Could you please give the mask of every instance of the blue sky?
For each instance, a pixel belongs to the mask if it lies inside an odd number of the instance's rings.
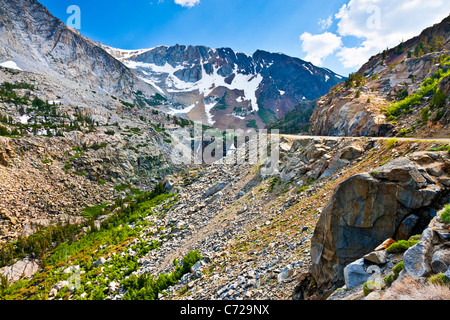
[[[131,1],[101,0],[40,0],[55,16],[66,22],[70,15],[66,9],[71,5],[78,5],[81,10],[81,34],[110,46],[125,49],[139,49],[165,45],[183,44],[188,45],[203,45],[216,48],[227,47],[250,54],[259,49],[275,52],[281,52],[288,55],[305,59],[344,75],[357,70],[366,59],[386,45],[395,45],[403,39],[416,35],[424,28],[443,19],[450,9],[445,0],[434,0],[434,5],[425,10],[426,19],[421,23],[409,24],[394,36],[391,31],[399,27],[415,13],[424,14],[424,4],[429,0],[415,0],[415,5],[408,9],[400,6],[410,0],[372,0],[380,11],[374,10],[382,19],[376,30],[364,30],[373,12],[368,12],[368,0],[186,0],[135,0]],[[391,16],[392,11],[396,13],[396,17]],[[393,8],[391,2],[398,3]],[[370,39],[365,35],[370,33]]]

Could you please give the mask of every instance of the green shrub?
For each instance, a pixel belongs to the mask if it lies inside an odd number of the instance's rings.
[[[411,112],[411,107],[415,105],[420,104],[424,97],[431,93],[436,94],[438,85],[444,78],[450,76],[450,70],[444,71],[440,69],[431,77],[426,79],[422,84],[420,89],[416,92],[407,96],[407,97],[400,101],[394,103],[390,105],[387,109],[383,110],[386,116],[390,119],[395,118],[399,116],[403,113],[407,113]],[[441,103],[442,95],[439,94],[435,101]]]
[[[417,242],[421,240],[422,235],[418,234],[418,235],[411,236],[409,240],[410,241],[417,241]]]
[[[116,189],[114,190],[121,192],[119,191],[124,191],[128,189],[130,189],[131,186],[126,184],[123,184],[119,185],[113,188]]]
[[[369,281],[365,283],[363,288],[363,292],[366,297],[368,295],[374,290],[370,288],[373,288],[374,284],[374,282],[373,281]]]
[[[97,217],[101,215],[103,209],[104,209],[111,203],[105,203],[105,204],[89,207],[87,207],[83,210],[82,215],[84,216],[88,216]]]
[[[441,221],[442,221],[447,224],[450,224],[450,204],[447,204],[444,209],[440,216]]]
[[[355,98],[360,98],[361,96],[361,91],[359,90],[358,89],[355,95]]]
[[[130,247],[138,254],[134,256],[127,255],[112,255],[109,264],[102,267],[93,268],[92,262],[111,253],[120,253],[123,249],[123,245],[139,236],[140,227],[146,223],[142,219],[152,213],[151,209],[174,196],[163,194],[164,189],[162,184],[158,184],[152,192],[143,192],[138,195],[116,200],[116,212],[98,229],[94,227],[94,217],[88,217],[84,223],[71,225],[69,221],[64,225],[59,223],[55,226],[44,227],[38,228],[37,233],[26,238],[21,237],[15,242],[0,244],[0,267],[8,265],[27,256],[35,259],[39,259],[42,264],[42,270],[36,273],[32,279],[20,281],[11,285],[0,278],[0,300],[46,300],[51,287],[56,283],[62,280],[67,280],[69,276],[61,273],[61,268],[70,265],[78,265],[85,272],[81,279],[81,288],[70,292],[66,289],[61,290],[57,297],[64,299],[79,300],[82,293],[87,293],[84,299],[104,300],[108,292],[107,284],[112,281],[118,282],[129,276],[139,268],[138,259],[162,245],[156,241],[142,241]],[[126,210],[122,209],[124,203],[130,204]],[[84,227],[89,227],[88,232],[81,232]],[[193,262],[187,259],[187,266]],[[134,224],[133,228],[128,224]],[[107,247],[102,249],[103,244]]]
[[[306,186],[299,188],[296,193],[299,194],[309,189],[309,186]]]
[[[439,89],[438,88],[435,94],[434,94],[432,99],[430,103],[430,107],[432,111],[433,110],[437,108],[441,108],[444,106],[447,96]]]
[[[125,288],[126,292],[123,299],[126,300],[158,300],[158,294],[169,287],[174,285],[186,274],[190,271],[191,267],[201,259],[201,254],[197,251],[191,251],[184,257],[182,265],[177,265],[174,272],[167,274],[160,274],[156,279],[153,275],[143,274],[138,277],[134,275],[122,281],[121,284]]]
[[[185,286],[177,293],[181,296],[187,293],[188,292],[188,288],[189,287]]]
[[[401,130],[400,128],[399,136],[404,137],[408,134],[409,130],[408,132],[408,129],[402,128]]]
[[[442,110],[438,110],[438,111],[433,119],[434,122],[437,122],[441,120],[445,114],[446,113]]]
[[[405,89],[403,89],[403,90],[397,93],[396,96],[396,100],[399,101],[400,101],[406,98],[409,94],[407,90]]]
[[[431,114],[429,110],[429,108],[425,108],[421,110],[421,115],[422,121],[424,124],[427,123]]]
[[[389,275],[384,278],[384,283],[385,281],[386,285],[390,286],[396,279],[394,275],[395,274],[391,274]]]
[[[269,193],[273,193],[274,190],[276,185],[279,185],[281,183],[281,179],[279,177],[275,177],[271,179],[269,183],[269,190],[268,188]]]
[[[402,260],[401,262],[400,262],[395,266],[394,266],[393,270],[395,278],[396,279],[400,273],[404,268],[404,264]]]
[[[104,142],[100,144],[95,144],[90,147],[89,148],[89,149],[98,150],[104,148],[106,148],[108,144],[105,142]]]
[[[391,254],[395,254],[404,252],[416,244],[417,244],[418,241],[410,241],[402,240],[400,241],[395,243],[390,246],[387,250],[388,253]]]
[[[404,267],[403,262],[399,262],[393,269],[393,273],[390,274],[383,279],[386,285],[390,286],[394,281],[398,279],[400,273],[403,269]]]
[[[351,73],[344,83],[347,88],[354,87],[359,87],[365,84],[366,82],[364,75],[356,72],[357,73]]]
[[[443,145],[438,147],[430,148],[429,151],[445,151],[450,152],[450,145],[446,144],[447,145]]]

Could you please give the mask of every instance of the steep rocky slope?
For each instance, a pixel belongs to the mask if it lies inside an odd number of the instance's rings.
[[[274,176],[264,176],[261,171],[271,164],[267,158],[258,163],[182,166],[171,163],[170,158],[176,140],[170,133],[181,128],[192,129],[191,121],[173,116],[187,111],[164,95],[177,88],[178,80],[193,86],[180,93],[196,102],[199,93],[189,90],[214,77],[203,98],[211,108],[228,104],[230,97],[255,112],[263,95],[249,98],[245,90],[229,89],[238,78],[259,79],[275,102],[281,96],[303,92],[280,87],[286,70],[301,68],[303,73],[317,73],[317,88],[321,88],[330,72],[281,55],[258,52],[251,57],[224,49],[176,46],[133,52],[109,49],[111,54],[133,66],[140,77],[161,86],[159,94],[150,95],[128,84],[141,81],[108,54],[97,49],[95,44],[66,29],[35,1],[3,2],[2,12],[15,13],[17,3],[29,4],[24,25],[14,17],[1,17],[3,30],[13,27],[20,35],[29,32],[40,39],[35,45],[52,32],[81,47],[67,52],[67,42],[48,38],[56,47],[53,63],[44,46],[37,51],[26,40],[13,38],[7,30],[2,49],[9,62],[0,71],[0,299],[80,299],[103,300],[148,299],[379,299],[399,296],[402,287],[414,280],[414,288],[441,279],[439,290],[448,291],[449,253],[448,221],[438,212],[449,201],[449,147],[448,142],[409,139],[282,137],[280,147],[280,168]],[[372,74],[354,75],[319,101],[324,113],[319,117],[317,108],[311,129],[323,134],[379,135],[396,133],[397,127],[415,119],[420,108],[428,108],[433,119],[442,111],[438,134],[443,134],[448,117],[446,96],[448,91],[448,60],[443,47],[438,50],[404,60],[396,49],[385,53],[385,61],[393,63],[390,68],[373,60],[367,68]],[[406,95],[419,91],[428,77],[432,89],[420,97],[419,104],[402,109]],[[395,97],[401,106],[390,110],[390,120],[378,110]],[[57,27],[41,33],[34,23],[53,21]],[[104,62],[101,72],[84,73],[98,58]],[[385,278],[371,282],[373,269]],[[31,65],[31,60],[38,69],[17,70]],[[447,32],[441,23],[434,32]],[[184,59],[191,59],[192,67],[183,64]],[[170,114],[161,112],[160,105],[167,107]],[[45,63],[52,72],[42,73]],[[61,60],[69,66],[63,71]],[[215,120],[213,112],[206,119]],[[80,56],[71,62],[69,56]],[[123,72],[124,77],[113,78]]]
[[[173,144],[163,126],[168,125],[178,128],[177,119],[160,113],[153,109],[137,107],[112,96],[89,90],[87,86],[72,90],[70,81],[62,82],[50,76],[4,68],[0,68],[0,120],[0,174],[2,183],[0,187],[1,204],[0,241],[11,241],[21,235],[29,235],[39,225],[51,225],[60,220],[77,220],[84,208],[99,205],[113,200],[121,194],[113,188],[122,185],[130,185],[144,189],[152,188],[165,175],[178,170],[183,170],[183,166],[174,166],[170,159]]]
[[[396,141],[396,143],[366,139],[285,139],[281,141],[280,176],[264,177],[260,175],[261,166],[248,164],[203,166],[167,177],[165,185],[172,195],[161,196],[159,202],[142,202],[137,199],[118,207],[110,206],[97,219],[102,222],[100,231],[79,235],[73,244],[63,244],[48,258],[47,268],[29,276],[30,280],[16,285],[24,289],[17,291],[12,287],[2,293],[10,298],[21,299],[35,297],[57,299],[121,299],[154,297],[154,291],[140,290],[139,282],[151,288],[150,275],[158,276],[162,289],[157,294],[158,299],[291,299],[298,295],[294,289],[305,276],[315,260],[314,245],[311,252],[311,241],[315,241],[315,228],[320,216],[327,216],[327,202],[334,202],[333,190],[340,190],[347,180],[364,171],[373,172],[381,165],[414,152],[440,146],[432,142]],[[194,257],[188,253],[199,250],[199,255],[182,274],[176,261]],[[80,287],[69,289],[74,270],[81,271]],[[164,275],[176,277],[176,281],[162,285]],[[125,236],[116,241],[107,240],[114,235],[119,236],[122,232]],[[430,161],[426,170],[440,171]],[[64,264],[62,252],[69,252]],[[446,175],[435,174],[442,182]],[[90,239],[100,239],[93,244]],[[126,221],[128,215],[135,218]]]
[[[345,84],[336,85],[329,93],[318,100],[315,110],[311,118],[310,133],[314,135],[367,136],[388,136],[403,135],[429,137],[447,137],[449,132],[448,83],[448,57],[449,51],[450,18],[446,18],[440,23],[426,30],[419,36],[375,56],[356,73],[351,75]]]
[[[12,1],[2,0],[0,4],[0,63],[18,68],[22,70],[53,76],[59,79],[69,79],[74,82],[74,88],[80,84],[88,86],[93,90],[103,90],[110,94],[123,95],[132,98],[133,91],[141,90],[150,96],[156,92],[154,88],[140,80],[126,67],[93,42],[83,37],[78,31],[68,28],[63,22],[56,18],[43,6],[35,0],[16,0]]]
[[[202,46],[191,46],[177,45],[170,47],[162,46],[148,50],[128,51],[120,50],[104,46],[105,49],[130,68],[135,70],[138,76],[160,89],[160,93],[168,98],[167,105],[172,113],[187,114],[191,120],[198,120],[221,129],[252,127],[263,127],[283,116],[301,101],[316,99],[326,93],[332,87],[345,79],[327,69],[317,67],[300,59],[277,53],[271,53],[259,50],[251,56],[228,48],[214,49]]]

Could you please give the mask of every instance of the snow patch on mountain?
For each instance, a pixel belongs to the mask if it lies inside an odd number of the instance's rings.
[[[216,121],[213,120],[213,115],[211,114],[211,110],[213,109],[216,104],[216,102],[212,102],[214,103],[206,103],[205,106],[205,112],[207,119],[209,125],[214,125]]]
[[[17,70],[22,71],[22,69],[18,67],[18,65],[13,61],[5,61],[7,62],[0,63],[0,66],[3,67],[11,69],[13,69]]]
[[[191,92],[197,90],[205,97],[209,96],[215,88],[221,87],[225,87],[231,90],[242,90],[244,93],[243,101],[250,101],[254,112],[259,110],[257,100],[256,93],[263,79],[260,74],[252,75],[254,74],[246,75],[238,72],[238,66],[234,64],[234,78],[231,83],[227,83],[225,78],[218,74],[219,67],[213,65],[213,71],[210,75],[206,72],[204,62],[201,63],[202,73],[201,79],[194,83],[188,83],[178,78],[175,73],[186,68],[182,64],[175,67],[166,62],[162,67],[152,63],[146,63],[129,60],[124,62],[126,66],[132,69],[138,69],[146,75],[146,78],[141,77],[142,80],[147,79],[147,83],[151,84],[161,91],[163,91],[155,81],[149,80],[153,75],[166,75],[165,84],[167,87],[166,91],[170,93]]]

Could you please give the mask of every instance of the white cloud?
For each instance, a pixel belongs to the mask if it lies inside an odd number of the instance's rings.
[[[333,21],[333,17],[331,15],[326,19],[320,19],[318,23],[321,27],[322,30],[326,30],[332,25]]]
[[[175,3],[180,5],[184,7],[189,7],[189,8],[193,7],[201,2],[199,1],[201,0],[175,0]]]
[[[368,60],[371,56],[380,52],[388,47],[391,48],[397,45],[403,40],[407,40],[420,34],[422,30],[442,21],[450,12],[450,1],[446,0],[350,0],[348,3],[343,5],[334,17],[337,21],[337,28],[336,37],[342,37],[345,42],[345,37],[357,37],[361,42],[360,46],[350,47],[341,46],[336,55],[339,59],[345,68],[358,68]],[[311,48],[308,52],[308,58],[312,58],[310,52],[315,52]],[[314,60],[321,60],[320,56]]]
[[[308,54],[304,59],[318,66],[321,66],[325,58],[332,54],[341,47],[342,44],[341,37],[329,32],[321,33],[323,34],[313,35],[307,32],[305,32],[299,37],[302,42],[302,50]]]
[[[358,68],[372,56],[389,47],[390,48],[398,45],[401,41],[406,40],[418,35],[424,29],[444,19],[450,11],[450,2],[446,0],[403,0],[399,1],[385,0],[351,0],[348,4],[343,6],[335,16],[339,20],[337,32],[342,36],[354,36],[363,40],[361,46],[350,48],[344,48],[337,54],[345,68]]]

